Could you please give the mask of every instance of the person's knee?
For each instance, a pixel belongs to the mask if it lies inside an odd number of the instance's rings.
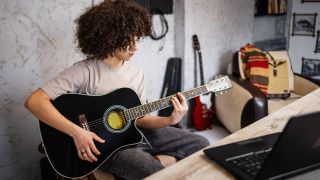
[[[210,145],[210,143],[208,139],[202,136],[199,137],[199,143],[198,141],[200,148],[201,146],[201,149],[206,147]]]
[[[190,155],[208,146],[209,146],[210,143],[209,143],[208,139],[203,136],[196,134],[192,134],[192,136],[189,136],[188,143],[188,145],[185,150],[186,150],[187,154]]]
[[[143,178],[152,174],[162,169],[163,169],[163,167],[160,162],[154,159],[152,155],[149,154],[138,148],[127,148],[129,149],[124,149],[118,152],[114,157],[112,166],[109,169],[109,171],[117,175],[126,179],[143,179]]]
[[[119,151],[116,155],[116,160],[117,162],[122,164],[123,165],[132,164],[134,162],[138,162],[142,160],[148,160],[148,154],[147,154],[140,149],[138,148],[127,148],[129,149],[124,149]]]
[[[197,147],[198,145],[199,149],[202,149],[210,145],[210,143],[207,138],[204,137],[199,135],[197,139]]]

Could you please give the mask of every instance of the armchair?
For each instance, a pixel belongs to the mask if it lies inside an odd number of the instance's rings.
[[[289,58],[288,60],[289,71],[289,77],[292,81],[291,85],[289,82],[290,92],[291,96],[286,99],[268,99],[263,93],[260,89],[254,86],[247,80],[241,78],[241,63],[239,66],[239,60],[238,51],[234,55],[232,62],[228,67],[227,73],[230,79],[233,86],[229,92],[229,93],[224,95],[215,97],[215,109],[217,118],[225,127],[228,130],[232,133],[243,128],[248,125],[268,115],[286,105],[291,103],[301,97],[311,92],[320,87],[320,81],[305,77],[301,75],[292,72]],[[282,51],[281,53],[285,53],[284,55],[288,56],[286,51]]]

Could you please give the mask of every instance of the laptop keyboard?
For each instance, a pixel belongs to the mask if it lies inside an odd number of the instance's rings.
[[[271,150],[271,147],[270,149],[254,152],[238,156],[233,157],[226,159],[226,161],[236,166],[246,172],[252,175],[252,176],[256,176],[259,171],[260,170],[268,155]]]

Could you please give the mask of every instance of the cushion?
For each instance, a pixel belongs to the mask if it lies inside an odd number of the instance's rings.
[[[249,80],[250,83],[258,88],[266,95],[268,94],[269,74],[269,60],[265,52],[264,52],[260,49],[255,47],[254,45],[248,44],[247,45],[241,48],[239,52],[245,77]]]

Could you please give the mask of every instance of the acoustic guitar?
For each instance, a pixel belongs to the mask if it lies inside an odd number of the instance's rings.
[[[77,150],[71,137],[60,131],[39,121],[40,125],[40,132],[45,152],[51,165],[56,172],[60,175],[67,178],[78,178],[86,176],[95,170],[108,160],[114,153],[123,148],[141,143],[143,143],[143,133],[135,126],[135,120],[152,112],[171,106],[170,96],[163,98],[159,100],[142,105],[140,100],[136,93],[131,89],[127,88],[120,88],[110,93],[100,96],[94,95],[72,94],[64,94],[51,101],[60,113],[75,124],[85,129],[93,132],[107,141],[103,144],[95,142],[96,146],[101,153],[97,161],[92,163],[81,160],[78,156]],[[185,99],[190,99],[202,94],[210,92],[222,92],[232,87],[228,77],[225,76],[214,80],[207,84],[181,93],[187,98]]]

